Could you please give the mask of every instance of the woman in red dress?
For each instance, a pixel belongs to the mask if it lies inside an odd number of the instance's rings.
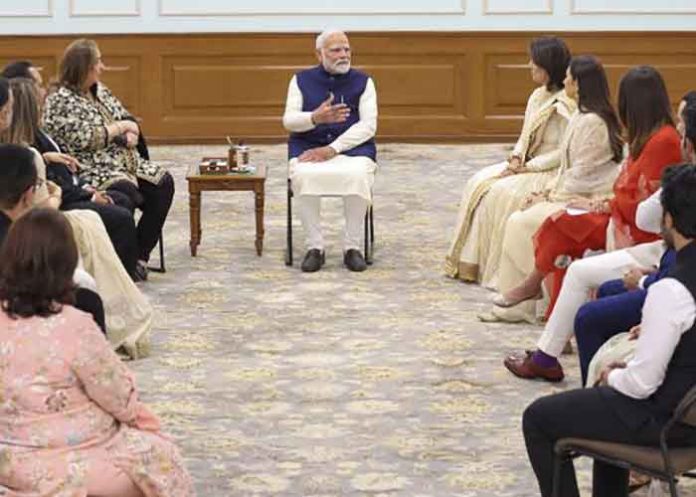
[[[658,236],[640,230],[635,223],[635,215],[638,204],[658,189],[662,172],[667,166],[681,162],[680,139],[673,120],[672,111],[664,82],[659,72],[649,66],[640,66],[630,70],[621,80],[619,91],[619,116],[626,130],[626,136],[629,147],[629,155],[613,187],[614,196],[612,200],[595,201],[581,200],[569,205],[574,211],[563,210],[546,219],[534,236],[535,252],[535,269],[521,284],[495,299],[496,306],[508,307],[533,298],[541,293],[541,285],[545,278],[551,277],[551,301],[546,315],[553,309],[566,269],[574,259],[581,258],[587,250],[611,250],[657,240]]]

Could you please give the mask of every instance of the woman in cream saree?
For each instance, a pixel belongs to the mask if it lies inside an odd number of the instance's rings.
[[[121,263],[98,214],[87,210],[63,211],[72,228],[80,257],[80,268],[90,275],[94,282],[93,289],[101,296],[104,306],[107,336],[114,349],[122,348],[130,358],[137,359],[149,356],[150,338],[149,334],[152,324],[153,309],[150,303],[133,282]],[[35,151],[35,160],[38,176],[42,181],[42,185],[35,194],[35,206],[58,208],[60,202],[60,194],[59,187],[45,180],[46,174],[45,165],[39,153]],[[79,282],[89,285],[89,282]]]
[[[553,36],[534,40],[530,46],[532,75],[535,82],[542,85],[531,94],[527,104],[522,132],[508,160],[485,168],[468,181],[463,193],[456,228],[445,260],[445,271],[448,276],[470,282],[479,282],[486,287],[497,288],[497,269],[505,222],[509,216],[519,208],[528,194],[545,188],[548,182],[555,177],[555,171],[560,164],[559,145],[569,119],[575,109],[575,102],[566,96],[563,90],[563,82],[570,55],[563,41]]]

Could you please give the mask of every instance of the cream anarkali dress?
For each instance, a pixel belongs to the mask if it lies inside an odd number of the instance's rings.
[[[526,210],[513,213],[505,225],[499,273],[499,292],[505,292],[519,285],[534,268],[534,253],[533,236],[547,217],[564,208],[570,200],[610,198],[613,194],[613,184],[619,172],[619,164],[614,161],[608,129],[603,119],[595,113],[582,113],[577,110],[571,119],[560,148],[561,158],[561,165],[554,180],[549,186],[548,201],[538,203]],[[506,309],[495,307],[492,312],[494,316],[502,320],[536,322],[536,302],[532,300],[524,302],[512,308]]]
[[[544,86],[536,89],[528,100],[522,131],[511,155],[521,157],[528,172],[497,178],[509,166],[506,161],[487,167],[475,174],[467,183],[463,191],[459,214],[453,238],[446,257],[445,271],[448,276],[472,282],[479,281],[484,287],[497,288],[497,271],[503,236],[503,228],[508,217],[519,208],[527,195],[532,192],[542,190],[553,177],[560,163],[559,145],[568,122],[575,109],[575,102],[562,91],[551,93]]]
[[[80,256],[80,267],[94,279],[95,285],[85,284],[98,293],[103,301],[108,340],[116,350],[121,346],[132,359],[138,359],[149,355],[150,339],[149,333],[152,325],[153,310],[151,304],[132,281],[119,259],[98,214],[88,210],[74,210],[63,212],[72,227]],[[37,190],[34,201],[35,206],[57,208],[60,204],[60,188],[46,181],[46,166],[40,154],[34,149],[38,177],[43,180],[42,186]],[[54,190],[50,194],[47,187],[49,183]],[[83,284],[78,275],[77,280],[78,284]]]

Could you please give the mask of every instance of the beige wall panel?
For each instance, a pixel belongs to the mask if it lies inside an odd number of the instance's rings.
[[[70,0],[69,7],[69,17],[100,17],[123,16],[137,16],[141,15],[141,9],[140,0],[100,0],[97,2],[93,0]]]
[[[53,16],[53,5],[52,0],[4,0],[0,2],[0,17],[49,17]]]
[[[140,96],[142,87],[141,84],[141,65],[139,57],[123,56],[110,56],[108,60],[108,65],[105,71],[102,75],[102,79],[107,86],[114,92],[133,115],[139,116],[142,109]]]

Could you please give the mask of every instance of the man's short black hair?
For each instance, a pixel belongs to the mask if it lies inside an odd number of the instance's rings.
[[[16,61],[6,65],[2,72],[2,76],[8,79],[19,78],[19,77],[32,79],[32,76],[29,70],[34,65],[30,62],[25,60]]]
[[[37,172],[35,167],[33,154],[29,148],[17,145],[0,145],[0,209],[9,210],[15,207],[19,202],[23,194],[37,182]]]
[[[5,77],[0,77],[0,109],[4,107],[7,102],[8,102],[10,94],[10,89],[9,82]]]
[[[689,105],[696,104],[696,91],[691,91],[687,92],[680,100],[686,102],[686,105]]]
[[[665,212],[670,214],[674,222],[674,227],[678,233],[687,238],[696,238],[696,164],[683,164],[668,167],[662,175],[662,185],[661,202]]]
[[[690,103],[685,106],[682,112],[682,119],[684,123],[684,132],[685,138],[691,142],[695,151],[696,151],[696,100],[692,103]]]

